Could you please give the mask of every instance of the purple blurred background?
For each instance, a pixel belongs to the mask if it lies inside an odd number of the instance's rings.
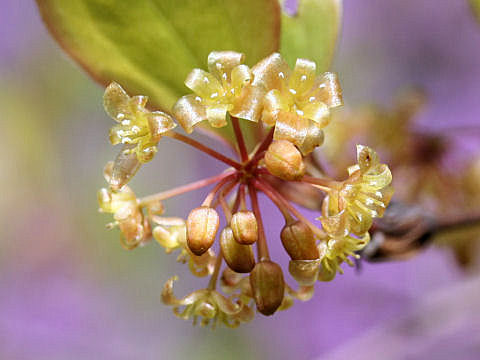
[[[106,135],[111,124],[101,108],[102,90],[62,53],[43,27],[33,1],[1,0],[0,8],[0,130],[5,135],[0,145],[1,182],[0,213],[0,306],[3,310],[0,320],[0,359],[182,359],[193,356],[199,359],[472,359],[480,357],[480,279],[475,271],[467,274],[458,269],[449,253],[434,247],[411,261],[372,265],[366,263],[358,275],[352,268],[331,283],[317,285],[315,297],[271,318],[257,316],[256,320],[237,330],[218,329],[214,332],[178,320],[158,300],[162,285],[175,272],[188,282],[187,270],[155,244],[127,253],[119,245],[117,231],[107,232],[103,226],[110,219],[96,212],[96,190],[103,185],[101,169],[117,150],[108,145]],[[347,106],[373,102],[388,105],[400,88],[417,84],[428,92],[429,103],[418,119],[419,127],[445,131],[452,125],[479,124],[480,65],[480,26],[474,21],[466,1],[405,0],[399,1],[364,0],[345,1],[343,30],[333,69],[340,74]],[[134,180],[134,189],[143,195],[203,176],[220,167],[213,162],[206,170],[203,156],[168,141],[160,143],[160,152],[174,153],[176,157],[160,157]],[[202,198],[202,193],[166,203],[171,213],[183,215]],[[266,205],[268,235],[272,239],[278,238],[275,209]],[[478,148],[478,142],[471,139],[462,148],[461,156],[473,156],[464,150]],[[273,254],[285,264],[287,260],[279,248]],[[180,285],[178,295],[188,291]]]

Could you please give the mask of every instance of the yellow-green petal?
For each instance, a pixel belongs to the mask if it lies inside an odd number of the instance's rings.
[[[182,97],[177,101],[172,110],[173,115],[179,123],[187,133],[192,133],[195,125],[196,125],[202,121],[207,119],[206,109],[205,106],[201,103],[201,99],[194,95],[187,95]]]

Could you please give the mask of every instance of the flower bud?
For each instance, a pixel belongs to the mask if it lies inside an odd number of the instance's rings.
[[[233,215],[230,225],[233,232],[234,237],[237,242],[241,244],[248,245],[252,244],[256,242],[258,237],[258,227],[256,218],[253,212],[249,211],[239,211]]]
[[[229,227],[227,227],[222,230],[220,237],[220,245],[222,250],[223,256],[227,264],[230,268],[236,272],[241,273],[247,273],[251,272],[255,265],[254,254],[251,245],[245,245],[239,244],[234,238],[233,230]]]
[[[284,296],[285,285],[281,267],[277,264],[268,260],[256,264],[253,270],[250,274],[250,281],[257,310],[264,315],[268,316],[273,314],[281,306]]]
[[[313,285],[317,281],[320,268],[320,260],[291,260],[289,263],[289,272],[293,278],[297,281],[299,285],[304,286],[309,286]]]
[[[213,244],[219,225],[219,215],[214,209],[206,206],[202,206],[192,210],[188,216],[186,223],[187,229],[187,244],[189,248],[195,255],[199,256],[206,252]]]
[[[298,180],[304,176],[305,168],[301,152],[290,142],[286,140],[276,140],[270,145],[264,157],[266,166],[270,173],[284,180]]]
[[[105,177],[110,176],[107,180],[112,190],[116,191],[120,190],[123,186],[129,182],[140,168],[141,164],[136,155],[132,150],[136,146],[126,144],[120,152],[115,159],[113,163],[106,164],[105,173]]]
[[[308,225],[303,222],[297,220],[297,221],[285,225],[280,234],[282,243],[285,249],[290,256],[292,260],[313,260],[318,259],[319,253],[315,243],[315,237],[313,232]]]

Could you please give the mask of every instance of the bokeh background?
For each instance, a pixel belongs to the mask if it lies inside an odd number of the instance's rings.
[[[457,267],[450,253],[434,246],[410,261],[384,264],[364,264],[360,273],[351,269],[331,283],[317,285],[314,299],[269,318],[258,316],[256,320],[236,330],[218,329],[213,332],[176,319],[160,302],[161,287],[173,272],[186,281],[176,290],[179,295],[194,287],[186,270],[154,243],[131,252],[123,251],[118,242],[118,232],[104,229],[110,217],[97,213],[96,190],[104,184],[100,169],[117,151],[108,144],[107,135],[111,122],[103,112],[101,104],[102,89],[90,80],[59,48],[50,37],[42,24],[33,1],[0,0],[0,11],[0,230],[0,359],[247,359],[474,359],[480,357],[480,278],[475,270],[465,272]],[[344,2],[344,25],[333,69],[340,74],[348,107],[371,102],[388,105],[401,87],[419,84],[427,93],[430,101],[417,119],[419,126],[447,132],[451,125],[479,125],[480,63],[480,25],[475,22],[466,1],[408,0],[396,1],[364,0]],[[160,142],[159,156],[135,178],[133,187],[140,196],[208,175],[219,167],[215,162],[168,140]],[[166,203],[172,214],[184,215],[203,198],[201,192]],[[459,156],[472,156],[478,148],[478,138],[456,136],[460,146]],[[270,238],[278,237],[277,212],[265,205]]]

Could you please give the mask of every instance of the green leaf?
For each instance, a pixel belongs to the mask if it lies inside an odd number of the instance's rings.
[[[470,4],[473,12],[476,17],[477,21],[479,21],[480,23],[480,0],[470,0]]]
[[[131,95],[141,94],[150,96],[150,104],[168,112],[179,97],[190,92],[182,83],[193,68],[206,68],[208,54],[213,50],[233,50],[246,53],[246,62],[251,65],[278,49],[280,26],[280,7],[277,0],[137,0],[133,1],[117,0],[36,0],[43,19],[51,33],[65,51],[76,61],[97,81],[104,86],[114,80],[121,84]],[[230,129],[221,129],[217,131],[230,139],[232,135]]]
[[[333,56],[341,22],[342,10],[342,0],[298,0],[298,11],[293,17],[285,13],[282,14],[282,27],[280,49],[281,53],[290,65],[293,66],[297,58],[304,58],[312,60],[316,62],[318,70],[323,72],[329,69]]]

